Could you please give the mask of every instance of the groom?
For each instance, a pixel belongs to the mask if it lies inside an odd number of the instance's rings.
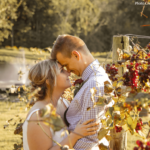
[[[95,60],[84,42],[79,38],[74,36],[68,35],[60,35],[56,40],[56,41],[52,49],[52,51],[51,55],[52,59],[56,59],[62,66],[66,67],[68,71],[73,73],[77,75],[77,76],[81,76],[83,81],[86,81],[76,95],[72,101],[66,114],[66,118],[69,124],[69,130],[72,131],[74,130],[78,122],[81,121],[81,123],[89,119],[94,119],[97,121],[99,121],[105,117],[105,106],[97,106],[93,109],[93,102],[91,98],[91,94],[90,89],[91,89],[95,87],[97,91],[95,95],[95,101],[99,100],[98,99],[99,94],[103,95],[104,93],[104,82],[107,81],[111,82],[110,81],[107,74],[106,74],[104,69],[99,64],[98,60]],[[100,122],[99,129],[96,134],[78,140],[74,147],[74,149],[79,150],[99,150],[98,145],[98,131],[102,128],[102,124]],[[109,145],[108,141],[104,138],[99,142],[107,146]]]

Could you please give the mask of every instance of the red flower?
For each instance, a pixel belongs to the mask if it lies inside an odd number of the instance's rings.
[[[82,84],[80,83],[85,82],[81,79],[77,79],[77,81],[76,79],[73,85],[74,86],[77,84]]]
[[[139,140],[137,140],[136,143],[139,147],[143,147],[143,143]]]
[[[147,145],[150,146],[150,141],[149,142],[148,140]]]

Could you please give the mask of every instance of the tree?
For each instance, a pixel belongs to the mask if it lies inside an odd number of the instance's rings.
[[[101,8],[101,4],[106,5],[105,1],[101,2],[98,0],[67,0],[67,2],[62,0],[35,0],[29,1],[31,0],[25,0],[19,8],[17,12],[18,16],[18,18],[16,22],[14,22],[14,41],[15,45],[19,46],[34,47],[41,47],[43,48],[48,46],[52,46],[53,41],[54,41],[59,34],[66,34],[66,33],[79,36],[87,36],[88,33],[95,28],[96,25],[99,24],[99,19],[102,7]],[[10,39],[4,42],[5,45],[10,43]]]
[[[91,52],[92,51],[110,51],[112,44],[112,36],[118,34],[135,34],[148,35],[149,31],[149,27],[140,27],[144,24],[149,24],[149,18],[141,17],[140,14],[142,10],[142,6],[135,5],[135,1],[131,0],[130,2],[122,0],[119,1],[115,0],[103,1],[105,0],[69,0],[63,1],[65,0],[24,0],[16,12],[17,19],[7,19],[10,23],[14,23],[13,29],[13,33],[14,45],[18,46],[31,47],[37,47],[44,48],[49,46],[53,46],[53,43],[58,35],[63,34],[69,34],[78,36],[84,40]],[[3,31],[2,35],[8,37],[8,39],[3,41],[3,45],[12,45],[12,38],[10,37],[11,29],[9,29],[9,34],[5,33],[2,29],[1,32]],[[144,12],[145,15],[149,16],[150,7],[146,6]],[[144,46],[148,41],[144,40],[140,40]],[[4,24],[3,27],[7,28]]]
[[[79,35],[77,36],[83,35],[87,36],[87,35],[90,31],[94,29],[95,26],[99,24],[99,20],[102,9],[101,5],[103,4],[103,6],[107,4],[107,2],[96,0],[67,0],[67,2],[62,0],[60,1],[52,0],[52,4],[54,9],[54,12],[57,16],[58,20],[56,21],[60,22],[56,24],[55,27],[57,30],[56,35],[60,34],[69,33],[73,34],[74,35]],[[61,4],[61,8],[59,7]]]
[[[17,13],[16,13],[19,6],[21,5],[22,1],[22,0],[18,3],[18,1],[16,0],[3,0],[2,2],[1,0],[0,7],[0,43],[4,41],[5,38],[6,40],[9,36],[10,34],[12,37],[12,31],[11,33],[13,26],[13,20],[16,20],[17,18]]]

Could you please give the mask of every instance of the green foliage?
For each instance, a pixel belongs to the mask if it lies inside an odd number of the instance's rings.
[[[78,1],[71,0],[67,0],[67,2],[62,0],[58,2],[59,1],[53,0],[52,0],[52,4],[54,9],[55,15],[56,13],[59,19],[58,20],[59,23],[55,25],[55,28],[57,28],[56,36],[59,34],[71,33],[71,34],[80,36],[81,34],[86,35],[94,28],[94,26],[98,24],[99,20],[100,13],[102,9],[101,10],[100,4],[103,2],[96,0],[76,0]],[[62,5],[61,6],[61,7],[58,6]]]
[[[12,45],[27,47],[35,47],[44,48],[52,45],[56,38],[60,34],[70,34],[78,36],[82,38],[85,42],[90,50],[91,51],[109,51],[111,47],[112,41],[112,36],[119,34],[127,34],[148,35],[149,31],[149,27],[142,27],[140,25],[149,24],[149,19],[150,7],[146,6],[143,13],[148,17],[143,16],[141,17],[142,6],[136,5],[134,0],[129,1],[105,0],[65,0],[26,0],[22,1],[12,0],[3,0],[0,6],[0,41],[4,43],[0,44],[3,46],[9,45],[14,46]],[[140,46],[144,46],[149,41],[140,39],[139,41],[144,45]]]
[[[44,48],[42,47],[52,46],[53,41],[54,41],[59,34],[66,34],[66,33],[79,36],[81,35],[86,36],[90,31],[94,29],[94,28],[99,22],[100,13],[102,9],[101,6],[100,8],[102,1],[104,4],[104,1],[94,0],[67,0],[67,2],[62,0],[58,1],[59,0],[50,0],[52,1],[46,0],[35,0],[29,1],[31,0],[27,0],[22,2],[22,5],[18,8],[17,12],[18,18],[14,23],[14,35],[13,39],[10,38],[3,43],[5,45],[10,45],[10,44],[12,40],[14,41],[14,45],[18,46],[31,47],[39,47]]]
[[[17,18],[17,12],[16,14],[17,9],[21,3],[18,4],[17,0],[3,0],[2,2],[1,0],[0,7],[0,42],[3,42],[4,40],[4,39],[8,38],[11,33],[11,32],[13,25],[13,20],[16,20]]]

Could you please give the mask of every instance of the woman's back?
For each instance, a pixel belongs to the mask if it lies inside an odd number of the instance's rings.
[[[37,111],[40,109],[38,108],[36,109],[35,109],[31,111],[26,119],[26,120],[23,125],[22,127],[23,131],[23,149],[25,150],[29,150],[29,148],[27,136],[28,122],[29,119],[30,121],[31,116]],[[63,136],[61,136],[61,134],[64,130],[65,129],[61,129],[61,130],[54,133],[54,131],[50,128],[51,133],[53,140],[54,140],[60,143],[63,139],[67,137],[67,134],[66,134]],[[58,107],[58,110],[61,110],[59,108],[61,108],[61,105],[58,105],[57,109]],[[53,142],[53,146],[54,146],[57,144]],[[68,107],[67,105],[66,107]],[[66,103],[65,104],[66,106]]]

